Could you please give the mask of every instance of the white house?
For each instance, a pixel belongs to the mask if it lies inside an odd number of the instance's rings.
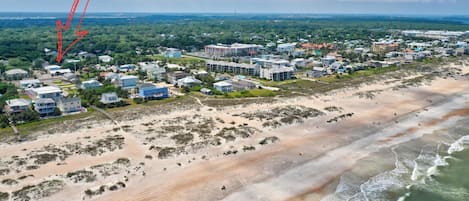
[[[102,55],[104,56],[100,56],[98,57],[100,61],[104,63],[108,63],[112,61],[114,59],[112,57],[107,55]]]
[[[23,99],[12,99],[6,101],[5,109],[6,113],[10,114],[14,114],[23,112],[24,111],[28,111],[31,103],[27,100]]]
[[[187,76],[187,77],[180,79],[177,81],[179,87],[190,87],[198,85],[202,83],[203,82],[197,79],[192,76]]]
[[[37,79],[29,79],[27,80],[21,80],[20,83],[20,87],[24,89],[27,88],[32,88],[39,87],[41,85],[41,81]]]
[[[232,92],[233,90],[233,85],[231,83],[224,81],[220,81],[222,82],[218,82],[213,84],[214,88],[221,92],[225,93]]]
[[[297,43],[287,43],[283,44],[279,44],[277,47],[277,52],[282,53],[290,53],[294,52],[294,51],[296,47]]]
[[[118,103],[122,100],[117,96],[118,95],[114,92],[110,93],[106,93],[102,94],[100,102],[104,104],[111,104]]]
[[[43,98],[50,98],[54,100],[58,100],[57,99],[62,97],[63,96],[63,92],[60,88],[53,86],[45,86],[47,87],[34,88],[30,89],[26,89],[26,92],[33,100]]]
[[[57,102],[56,101],[57,106],[63,114],[64,113],[69,113],[78,112],[82,111],[81,100],[79,97],[74,97],[76,98],[59,98]]]

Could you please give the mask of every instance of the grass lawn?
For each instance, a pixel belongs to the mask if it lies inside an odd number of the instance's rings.
[[[21,135],[27,135],[39,130],[43,130],[49,126],[56,124],[61,124],[65,122],[65,121],[72,120],[89,117],[95,113],[95,111],[91,109],[88,109],[88,112],[79,114],[61,117],[47,119],[28,123],[20,125],[16,125]],[[14,134],[13,130],[9,127],[1,129],[0,130],[0,139],[14,135]]]
[[[274,92],[269,90],[261,89],[255,89],[251,90],[245,91],[240,91],[232,92],[225,94],[224,97],[229,98],[239,98],[258,97],[273,97],[277,94]]]

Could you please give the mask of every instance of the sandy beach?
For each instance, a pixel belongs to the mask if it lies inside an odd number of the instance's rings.
[[[85,127],[67,132],[43,135],[38,135],[37,139],[20,143],[0,144],[0,192],[8,192],[18,200],[76,200],[144,201],[155,200],[316,200],[327,199],[334,200],[334,193],[342,175],[357,168],[360,161],[393,146],[421,138],[469,115],[469,89],[468,68],[461,64],[449,64],[451,68],[459,69],[459,74],[454,76],[440,76],[417,84],[408,82],[422,76],[417,74],[398,80],[391,78],[353,88],[344,88],[320,95],[278,98],[272,102],[220,107],[205,106],[203,99],[194,104],[167,111],[142,111],[143,115],[129,115],[117,116],[114,121],[103,118]],[[387,157],[382,163],[392,169],[395,162],[392,153],[378,155]],[[375,176],[371,167],[367,176]]]

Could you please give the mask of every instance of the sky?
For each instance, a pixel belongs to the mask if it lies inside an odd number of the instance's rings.
[[[270,13],[297,13],[320,14],[328,13],[331,14],[393,14],[416,15],[469,15],[469,0],[90,0],[89,12],[138,12],[161,13]],[[0,12],[68,12],[74,0],[0,0]],[[84,6],[86,0],[81,0],[80,6]]]

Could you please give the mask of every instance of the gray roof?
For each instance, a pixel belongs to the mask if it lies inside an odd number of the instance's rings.
[[[28,72],[22,69],[12,69],[5,72],[7,75],[23,74],[28,74]]]
[[[28,100],[24,99],[10,99],[12,100],[8,100],[6,101],[7,105],[12,106],[26,106],[30,105],[30,102]]]
[[[116,97],[117,95],[117,93],[115,92],[112,92],[108,93],[104,93],[103,92],[102,97]]]
[[[219,87],[228,87],[233,85],[230,83],[225,81],[221,81],[221,82],[214,83],[214,86]]]
[[[36,84],[40,84],[41,82],[40,80],[36,79],[30,79],[28,80],[21,80],[20,83],[21,85]]]
[[[184,78],[183,78],[177,81],[180,82],[187,84],[192,83],[201,83],[203,82],[197,79],[192,76],[188,76]]]

